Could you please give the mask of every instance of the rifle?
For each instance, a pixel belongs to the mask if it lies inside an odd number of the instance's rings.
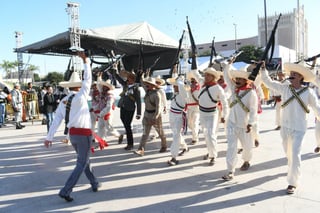
[[[184,29],[180,39],[179,40],[179,45],[177,50],[176,55],[172,63],[172,66],[170,71],[170,75],[172,76],[174,69],[175,65],[177,65],[181,62],[178,61],[180,61],[179,59],[182,43],[184,37],[185,31]]]
[[[280,12],[280,14],[275,24],[266,46],[262,57],[261,57],[260,61],[266,60],[267,59],[269,50],[272,45],[272,50],[271,57],[269,58],[273,58],[272,57],[274,46],[275,38],[275,34],[280,18],[282,14]],[[263,62],[261,62],[257,64],[257,65],[253,70],[251,74],[249,75],[249,79],[253,81],[255,80],[260,70],[262,63]]]
[[[213,57],[214,55],[216,59],[217,54],[215,49],[214,40],[216,38],[213,37],[211,48],[210,58],[208,67],[212,67],[213,66],[213,62],[212,59],[213,61]]]
[[[138,72],[143,72],[144,66],[144,61],[143,52],[142,41],[142,37],[140,41],[139,56],[139,61],[138,68]]]
[[[317,54],[317,55],[310,57],[306,59],[304,59],[304,62],[312,62],[312,64],[311,65],[307,63],[306,64],[310,66],[310,69],[313,69],[315,67],[317,58],[319,58],[320,56],[320,54]],[[300,62],[295,62],[298,63]]]
[[[188,21],[188,15],[186,18],[187,28],[188,26],[189,35],[191,46],[191,51],[192,49],[191,56],[191,70],[193,70],[197,69],[197,65],[196,60],[197,52],[195,43],[192,33],[191,28]]]

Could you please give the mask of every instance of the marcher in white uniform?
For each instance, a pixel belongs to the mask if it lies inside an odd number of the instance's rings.
[[[229,63],[224,70],[224,78],[228,86],[232,92],[229,102],[230,111],[227,122],[227,126],[226,130],[227,136],[227,142],[228,144],[226,157],[227,169],[227,174],[221,178],[227,181],[233,179],[238,158],[237,156],[238,146],[238,142],[239,140],[243,149],[242,158],[244,162],[239,170],[245,171],[249,169],[250,165],[250,161],[252,158],[252,151],[253,147],[254,135],[252,129],[255,124],[256,124],[257,120],[258,100],[256,92],[252,87],[252,81],[248,80],[249,74],[251,73],[247,72],[247,66],[239,70],[231,70],[231,66]]]
[[[288,169],[287,180],[289,185],[286,190],[288,194],[293,194],[298,185],[301,174],[301,149],[302,143],[307,127],[307,123],[306,114],[309,113],[309,106],[312,108],[317,118],[320,119],[320,107],[315,92],[310,88],[303,85],[303,82],[310,82],[315,80],[315,76],[311,70],[302,64],[288,63],[284,63],[284,70],[290,75],[289,80],[292,84],[288,85],[281,84],[280,82],[271,80],[266,69],[261,69],[262,79],[267,87],[280,92],[282,99],[281,101],[282,105],[282,113],[280,134],[282,138],[283,147],[288,161]]]
[[[214,69],[210,67],[204,70],[204,83],[199,93],[198,97],[199,101],[200,119],[200,123],[202,127],[207,147],[208,154],[203,159],[210,159],[209,165],[214,165],[216,159],[218,154],[217,149],[217,138],[216,131],[218,123],[219,113],[217,107],[219,101],[222,105],[222,113],[221,122],[224,123],[228,113],[227,99],[223,89],[216,81],[220,78],[221,72]]]
[[[183,111],[185,107],[186,103],[187,95],[184,88],[184,82],[182,77],[177,77],[179,78],[168,78],[166,82],[174,86],[174,94],[171,103],[169,116],[169,120],[170,126],[172,130],[172,141],[173,139],[170,149],[171,155],[172,157],[168,162],[169,165],[174,165],[178,164],[178,160],[176,159],[179,154],[179,150],[181,146],[183,153],[189,150],[189,149],[182,135],[183,125],[184,120],[183,117]]]
[[[113,128],[113,116],[115,108],[115,101],[113,93],[114,87],[111,83],[111,80],[109,79],[105,81],[101,79],[99,79],[97,83],[100,95],[100,101],[102,101],[101,106],[103,106],[104,107],[100,109],[100,112],[98,118],[98,134],[102,139],[106,140],[107,136],[108,135],[112,135],[118,138],[118,144],[122,143],[123,137],[123,135],[119,133],[116,129]]]
[[[200,82],[199,82],[201,78],[200,73],[196,70],[192,70],[188,72],[187,73],[187,79],[190,83],[190,89],[187,90],[188,95],[186,107],[187,115],[187,120],[188,126],[190,129],[192,133],[192,140],[191,144],[193,145],[197,143],[198,143],[199,139],[200,115],[198,102],[199,102],[198,98],[200,91]]]

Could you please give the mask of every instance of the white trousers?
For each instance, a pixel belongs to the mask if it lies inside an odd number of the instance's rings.
[[[290,129],[283,127],[281,127],[280,132],[282,139],[284,151],[286,155],[288,162],[288,169],[287,180],[289,185],[298,186],[300,175],[301,177],[301,148],[305,131],[298,131]]]
[[[316,145],[318,147],[320,147],[320,121],[316,119],[315,124],[315,131]]]
[[[200,113],[200,123],[202,127],[205,140],[208,152],[208,157],[211,158],[217,158],[218,153],[217,150],[217,138],[216,131],[218,123],[218,119],[219,115],[218,116],[218,111],[216,111],[212,113],[211,112],[209,116],[208,113]]]
[[[100,118],[99,116],[98,123],[98,134],[101,138],[105,140],[107,136],[108,135],[112,135],[119,138],[120,134],[117,130],[113,128],[112,121],[111,123],[112,115],[108,120],[104,120],[104,118]]]
[[[185,149],[189,148],[188,147],[182,135],[182,131],[183,121],[182,114],[178,114],[171,112],[170,112],[169,116],[169,120],[170,126],[172,129],[172,138],[173,140],[170,147],[170,151],[173,158],[175,158],[178,156],[180,148]]]
[[[281,102],[276,102],[275,107],[275,116],[276,114],[275,119],[275,123],[276,127],[279,126],[280,126],[281,114]]]
[[[228,122],[226,131],[227,133],[227,144],[228,142],[227,149],[226,160],[228,173],[229,172],[235,173],[235,169],[238,159],[237,155],[238,147],[238,142],[239,140],[243,149],[242,156],[243,161],[245,161],[249,162],[252,158],[253,143],[254,139],[253,134],[252,132],[246,133],[246,128],[241,128],[237,127],[234,123]]]
[[[192,141],[194,141],[198,142],[199,138],[199,118],[200,120],[199,110],[197,109],[193,109],[193,107],[192,106],[187,109],[187,114],[188,126],[190,129],[192,133]]]

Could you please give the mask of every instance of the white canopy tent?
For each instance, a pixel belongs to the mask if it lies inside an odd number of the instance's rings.
[[[80,30],[80,40],[82,48],[88,50],[93,57],[106,57],[106,53],[113,50],[116,55],[121,55],[125,54],[123,61],[126,70],[137,69],[139,65],[139,57],[142,55],[144,63],[143,69],[149,68],[159,57],[158,63],[154,66],[154,69],[163,69],[170,68],[174,62],[178,47],[178,42],[158,30],[146,22],[137,23],[115,26],[93,29],[88,29]],[[67,31],[35,43],[16,49],[16,52],[50,55],[71,56],[73,51],[70,51],[70,32]]]

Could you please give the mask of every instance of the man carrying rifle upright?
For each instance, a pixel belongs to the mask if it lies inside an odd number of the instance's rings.
[[[281,135],[283,146],[288,162],[288,171],[287,176],[288,186],[286,190],[287,194],[293,194],[298,186],[301,173],[301,149],[303,138],[307,129],[307,120],[306,115],[310,112],[309,108],[310,106],[313,110],[318,120],[320,117],[320,106],[314,90],[304,85],[304,82],[313,82],[315,79],[315,75],[310,69],[305,67],[304,64],[288,63],[284,63],[284,70],[289,76],[290,84],[283,84],[277,81],[271,80],[265,67],[264,62],[262,65],[261,74],[262,80],[267,87],[280,92],[281,98],[281,103],[282,111],[280,135]]]

